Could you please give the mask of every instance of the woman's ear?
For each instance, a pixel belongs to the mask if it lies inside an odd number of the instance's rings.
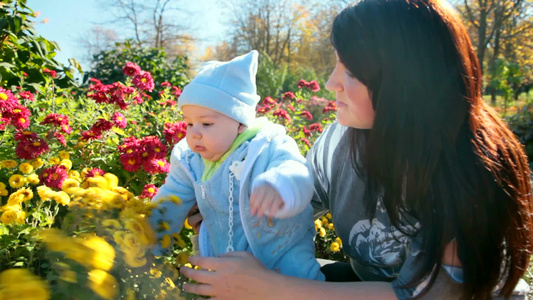
[[[238,129],[238,134],[240,134],[244,132],[246,130],[247,126],[241,123],[240,122]]]

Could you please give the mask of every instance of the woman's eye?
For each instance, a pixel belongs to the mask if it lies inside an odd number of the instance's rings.
[[[194,124],[189,123],[186,124],[187,128],[194,126],[192,125]]]
[[[203,126],[208,127],[212,125],[214,123],[203,123]]]

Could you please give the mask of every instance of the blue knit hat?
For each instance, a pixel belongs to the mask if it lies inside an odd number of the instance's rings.
[[[178,100],[178,107],[181,108],[186,105],[196,105],[205,107],[221,113],[247,126],[255,119],[256,106],[260,98],[256,90],[256,77],[258,62],[258,53],[255,49],[247,54],[236,57],[227,62],[213,61],[207,62],[189,84],[185,86]]]

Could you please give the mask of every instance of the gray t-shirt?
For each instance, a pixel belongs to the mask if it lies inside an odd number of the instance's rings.
[[[337,234],[343,242],[343,250],[349,256],[353,270],[363,281],[390,281],[398,299],[408,299],[416,295],[425,284],[425,282],[416,287],[408,288],[404,287],[416,273],[420,264],[416,261],[423,253],[420,248],[421,242],[416,234],[421,227],[416,219],[403,220],[402,231],[412,233],[412,237],[391,226],[388,214],[380,199],[378,199],[375,216],[370,217],[363,201],[364,188],[364,182],[356,173],[351,161],[348,144],[348,137],[346,128],[337,123],[333,123],[322,133],[308,153],[307,158],[315,177],[315,194],[312,201],[316,217],[328,211],[332,213],[332,219]],[[459,284],[448,278],[446,272],[440,272],[436,283],[431,290],[432,299],[453,299],[458,297]],[[437,286],[440,292],[435,294]]]

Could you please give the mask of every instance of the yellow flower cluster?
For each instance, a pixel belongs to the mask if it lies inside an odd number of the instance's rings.
[[[70,203],[70,197],[67,193],[63,191],[59,191],[59,192],[53,190],[46,186],[42,185],[42,186],[37,187],[37,192],[42,201],[54,201],[58,204],[67,205]]]
[[[69,173],[71,177],[66,179],[62,188],[63,191],[72,196],[72,199],[77,207],[85,207],[95,209],[124,209],[128,201],[133,199],[135,195],[123,188],[118,186],[118,178],[113,174],[107,173],[102,176],[89,177],[81,184],[78,178],[80,174],[74,173]]]
[[[334,231],[334,226],[331,221],[332,215],[328,212],[327,214],[314,221],[315,227],[317,233],[321,238],[325,238],[324,241],[328,243],[332,240],[330,236],[326,237],[328,235],[328,231]],[[339,252],[342,247],[342,242],[340,238],[336,237],[334,241],[329,244],[329,250],[333,252]]]
[[[46,282],[26,269],[9,269],[0,273],[0,299],[36,300],[45,300],[50,299],[50,292]]]
[[[2,215],[0,216],[0,220],[5,224],[13,224],[11,223],[24,224],[27,215],[20,204],[33,198],[33,193],[31,189],[27,188],[21,188],[15,192],[10,195],[8,199],[7,204],[1,207]]]
[[[113,267],[115,256],[115,249],[104,239],[92,234],[86,234],[75,237],[68,237],[63,235],[58,229],[50,229],[41,230],[40,237],[47,247],[51,251],[64,253],[66,258],[77,262],[84,266],[89,270],[88,275],[88,284],[91,289],[100,296],[105,299],[114,299],[118,292],[118,284],[115,278],[107,272]],[[71,282],[76,282],[75,274],[68,269],[59,277],[63,280]]]
[[[119,246],[121,251],[124,255],[123,258],[127,265],[134,268],[143,266],[148,262],[145,256],[149,246],[154,245],[155,236],[145,216],[137,213],[132,209],[126,208],[120,215],[120,222],[116,220],[108,220],[104,221],[103,225],[111,225],[113,237],[115,241]]]

